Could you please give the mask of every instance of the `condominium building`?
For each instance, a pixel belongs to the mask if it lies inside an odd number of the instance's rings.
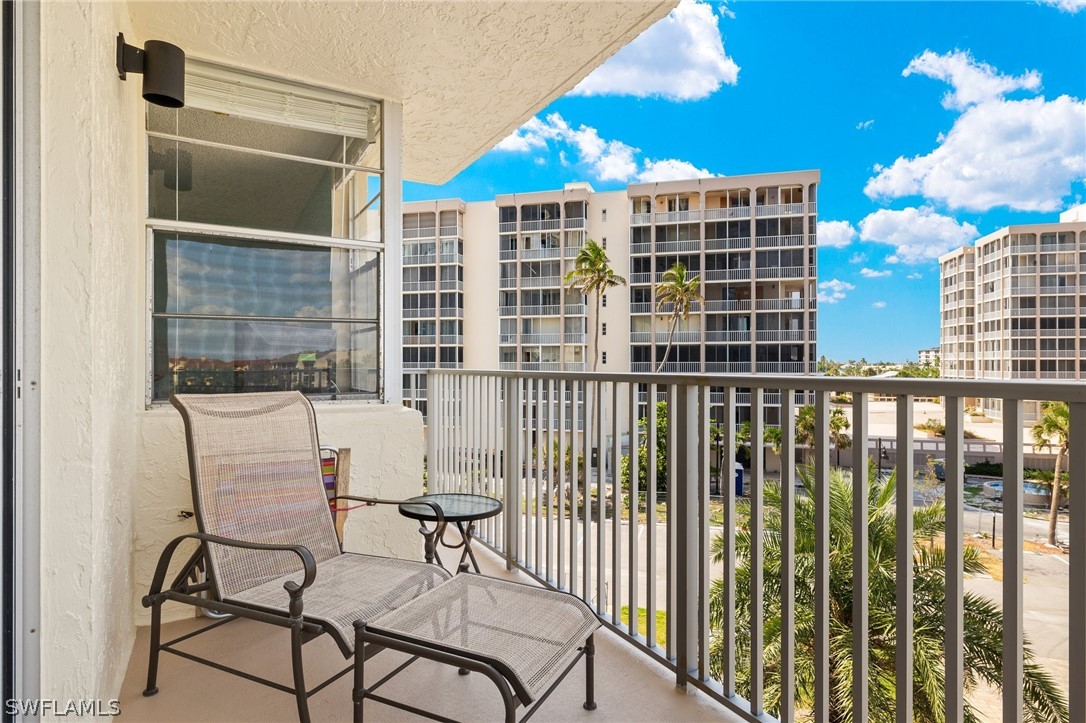
[[[940,353],[940,347],[936,346],[931,348],[921,349],[918,352],[918,362],[921,364],[933,364],[938,361]]]
[[[974,246],[960,248],[940,257],[941,319],[941,374],[950,378],[1086,380],[1086,214],[1080,206],[1062,214],[1058,223],[1009,226],[977,240]],[[999,399],[981,399],[975,401],[986,415],[997,418],[1003,416]],[[1036,404],[1030,404],[1025,409],[1028,420],[1036,414]]]
[[[404,203],[405,263],[405,396],[419,400],[425,399],[424,379],[407,371],[460,364],[480,369],[710,373],[814,374],[816,370],[816,199],[819,171],[792,172],[635,184],[621,191],[597,192],[587,183],[568,184],[561,190],[499,195],[492,201],[465,203],[458,201]],[[430,342],[408,315],[421,304],[435,304],[407,286],[413,242],[437,245],[439,238],[420,231],[445,225],[437,215],[462,213],[462,235],[454,238],[463,247],[463,311],[459,320],[463,341],[454,354]],[[604,246],[615,271],[629,281],[597,299],[569,290],[563,280],[588,238]],[[700,280],[703,299],[671,334],[669,309],[657,305],[656,288],[666,270],[678,261]],[[766,421],[773,424],[777,416],[770,397]],[[426,270],[425,279],[440,279],[441,269]],[[741,403],[739,420],[747,419],[749,409]],[[409,349],[407,339],[420,336]]]

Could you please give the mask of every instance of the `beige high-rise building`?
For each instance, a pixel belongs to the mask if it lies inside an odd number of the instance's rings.
[[[406,398],[425,400],[424,368],[460,366],[493,369],[635,372],[815,374],[817,359],[816,199],[819,171],[792,172],[634,184],[621,191],[595,192],[588,183],[572,183],[559,190],[499,195],[492,201],[466,203],[456,200],[404,203],[404,361]],[[562,281],[588,238],[605,247],[615,272],[629,281],[597,299],[569,291]],[[699,279],[704,300],[678,325],[668,350],[670,317],[657,306],[655,290],[664,272],[679,260]],[[447,301],[463,303],[450,311],[431,284],[462,271],[463,294]],[[463,252],[448,268],[439,245],[455,243]],[[739,420],[748,418],[747,397],[740,396]],[[776,410],[768,398],[767,423],[776,423]]]
[[[941,374],[949,378],[1079,380],[1086,379],[1086,204],[1062,213],[1058,223],[1007,226],[976,241],[974,246],[960,248],[940,257],[941,319]],[[1001,418],[1002,412],[1000,399],[980,399],[975,401],[987,416]],[[1036,417],[1037,403],[1027,403],[1025,411],[1027,420]]]

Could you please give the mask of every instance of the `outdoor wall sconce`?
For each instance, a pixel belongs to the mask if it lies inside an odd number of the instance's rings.
[[[125,43],[123,33],[117,33],[117,67],[120,79],[125,80],[128,72],[143,74],[143,98],[150,103],[170,108],[180,108],[184,106],[185,86],[185,52],[180,48],[167,42],[156,40],[147,40],[143,49]]]

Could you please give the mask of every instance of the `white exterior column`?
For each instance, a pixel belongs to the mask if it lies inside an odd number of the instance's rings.
[[[382,238],[385,244],[381,294],[382,316],[381,334],[383,367],[382,372],[383,402],[402,404],[402,351],[403,345],[402,322],[402,273],[403,257],[402,234],[402,175],[403,137],[402,104],[384,101],[382,119],[383,169],[382,198]],[[439,280],[435,287],[435,307],[440,301]],[[441,251],[435,246],[435,255]],[[440,220],[435,217],[435,226]]]

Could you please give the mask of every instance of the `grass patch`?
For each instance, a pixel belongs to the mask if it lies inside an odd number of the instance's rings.
[[[656,628],[655,632],[657,645],[661,647],[666,647],[666,635],[667,615],[665,610],[658,610],[656,613]],[[638,633],[647,638],[647,621],[648,617],[646,608],[640,607],[637,610],[638,619],[637,624]],[[623,605],[620,610],[620,619],[623,624],[628,624],[629,620],[629,605]]]

